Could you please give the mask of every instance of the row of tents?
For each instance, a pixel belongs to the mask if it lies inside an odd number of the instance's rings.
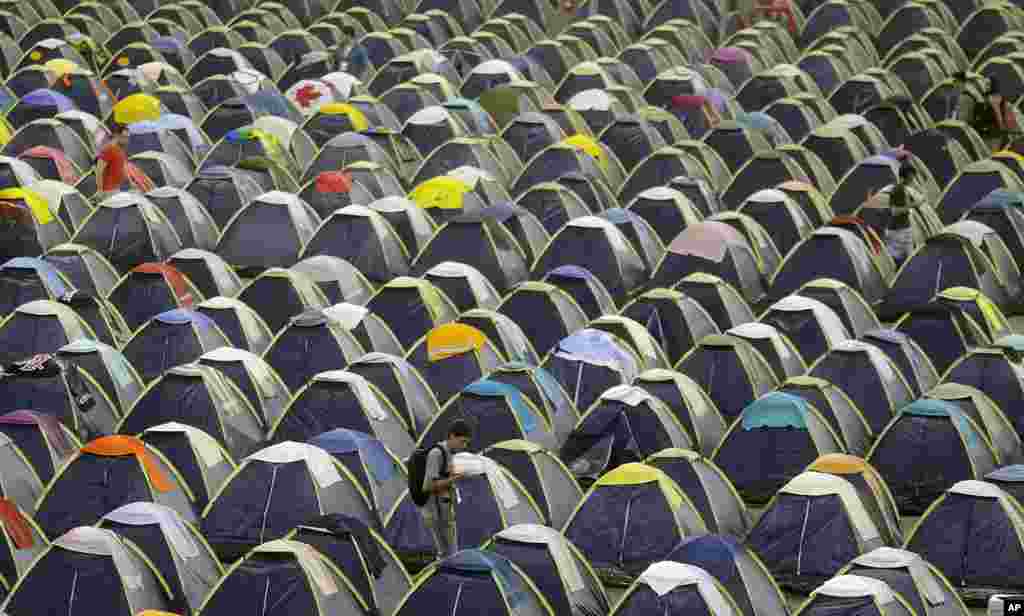
[[[413,616],[422,612],[645,616],[680,611],[788,616],[784,592],[810,595],[798,612],[960,616],[995,593],[1019,592],[1024,559],[1023,427],[1016,410],[1024,396],[1024,344],[1008,321],[1022,307],[1024,144],[994,153],[971,126],[970,93],[981,99],[991,76],[1014,106],[1024,91],[1020,9],[1008,2],[817,0],[732,5],[712,0],[592,0],[555,7],[546,0],[110,1],[0,2],[0,107],[0,396],[0,595],[7,615],[82,610],[217,615],[240,609],[266,614]],[[475,425],[469,452],[457,454],[456,555],[435,561],[436,543],[408,494],[405,463],[416,447],[438,442],[458,417]],[[890,191],[902,164],[915,167],[914,254],[898,268],[882,243]],[[91,167],[112,122],[128,125],[130,190],[99,199]],[[604,587],[626,588],[613,603]]]

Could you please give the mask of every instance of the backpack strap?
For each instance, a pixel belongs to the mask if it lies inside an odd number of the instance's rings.
[[[435,448],[440,451],[442,456],[441,475],[442,478],[446,478],[450,475],[448,468],[448,455],[446,450],[440,443],[436,443],[431,449]],[[429,451],[428,456],[429,458]]]

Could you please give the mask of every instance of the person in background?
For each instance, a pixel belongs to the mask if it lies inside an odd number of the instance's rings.
[[[915,171],[912,165],[904,162],[900,167],[897,181],[893,186],[889,196],[890,216],[884,238],[886,247],[898,267],[910,256],[914,249],[914,240],[911,222],[911,210],[918,206],[913,197],[908,191],[909,184],[913,179]]]
[[[456,453],[466,450],[472,438],[472,428],[465,419],[457,419],[450,424],[446,439],[436,444],[428,453],[425,467],[423,491],[431,494],[426,504],[421,509],[425,523],[436,536],[440,559],[451,555],[455,552],[456,544],[453,499],[457,497],[455,484],[462,476],[452,470],[452,458]]]
[[[128,167],[128,157],[125,149],[129,141],[129,132],[127,126],[121,125],[115,125],[112,130],[110,138],[102,148],[97,158],[95,177],[97,184],[97,196],[101,200],[113,193],[121,190],[123,185],[129,180]]]
[[[1011,109],[1007,100],[1003,95],[997,78],[990,77],[985,99],[974,109],[974,127],[989,146],[993,153],[1003,148],[1009,139],[1009,132],[1016,130],[1017,126]]]

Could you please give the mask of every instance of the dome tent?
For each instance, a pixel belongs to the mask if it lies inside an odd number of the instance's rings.
[[[856,558],[839,573],[871,578],[885,582],[895,592],[904,598],[916,614],[930,616],[945,614],[953,616],[962,616],[969,612],[949,581],[935,565],[926,561],[918,554],[900,549],[888,547],[881,547]]]
[[[909,616],[913,614],[912,608],[902,596],[894,592],[886,582],[873,578],[847,574],[831,578],[812,591],[808,600],[796,611],[795,616],[809,616],[823,614],[848,613],[854,604],[858,606],[857,610],[862,613],[897,616]]]
[[[669,476],[689,498],[701,514],[711,532],[741,537],[745,536],[753,523],[753,518],[727,476],[709,459],[692,450],[676,449],[665,449],[648,457],[644,463],[661,470]]]
[[[743,614],[752,614],[756,616],[786,616],[790,613],[784,596],[768,570],[754,551],[732,536],[711,534],[684,539],[666,558],[667,561],[694,565],[708,572],[725,587]]]
[[[518,567],[504,557],[492,552],[467,548],[431,565],[419,575],[412,588],[395,610],[394,616],[411,616],[420,612],[425,604],[452,616],[468,616],[484,613],[500,616],[555,616],[553,609],[532,580]],[[465,588],[469,580],[473,581],[473,594],[469,595],[473,600],[464,600],[458,588]]]
[[[627,385],[618,385],[603,392],[581,419],[562,447],[560,455],[578,479],[590,483],[607,471],[629,462],[637,462],[658,451],[669,448],[695,448],[694,438],[688,434],[680,421],[665,404],[640,388]]]
[[[540,592],[552,606],[557,614],[580,616],[597,613],[606,613],[609,601],[601,582],[582,554],[558,531],[547,527],[535,525],[516,525],[499,532],[482,547],[484,551],[502,556],[518,566],[537,585]]]
[[[901,514],[908,515],[922,512],[957,480],[979,479],[997,467],[995,454],[984,434],[984,429],[956,405],[943,400],[922,399],[905,406],[879,436],[867,457],[867,461],[879,471],[893,493]]]
[[[260,448],[264,438],[264,421],[237,386],[214,368],[193,363],[173,367],[149,384],[120,422],[115,432],[125,434],[138,434],[151,427],[174,421],[190,425],[204,431],[226,447],[233,457],[243,457]]]
[[[263,358],[279,375],[289,389],[295,391],[304,385],[316,374],[353,361],[365,354],[366,349],[348,326],[352,320],[343,318],[344,311],[337,315],[328,309],[311,309],[292,317],[290,323],[280,330],[263,354]],[[380,319],[371,314],[364,314],[368,322],[381,332],[388,332]],[[390,347],[391,352],[398,350]]]
[[[715,616],[738,616],[742,613],[735,601],[721,583],[704,570],[692,565],[666,561],[655,562],[644,570],[624,592],[611,612],[612,616],[635,615],[654,615],[658,613],[706,613]]]
[[[856,557],[883,545],[882,539],[853,486],[842,478],[813,472],[804,472],[792,479],[777,493],[747,538],[746,544],[760,556],[781,587],[805,593],[835,575],[843,565]]]
[[[229,346],[229,342],[217,326],[203,314],[189,310],[177,309],[158,314],[137,330],[122,348],[123,355],[137,371],[143,383],[148,384],[172,367],[188,363],[196,359],[204,353],[222,346]]]
[[[522,483],[542,511],[545,523],[553,528],[561,528],[583,496],[583,492],[569,470],[554,453],[528,441],[516,439],[497,443],[484,450],[484,454],[505,468]]]
[[[895,499],[879,472],[861,458],[844,454],[827,454],[820,457],[807,467],[807,470],[841,477],[853,485],[880,532],[882,533],[886,544],[897,545],[902,542],[903,536],[899,514]]]
[[[410,350],[405,358],[420,372],[443,407],[465,387],[490,373],[503,361],[493,345],[482,332],[470,326],[459,323],[446,323],[430,330]]]
[[[235,469],[235,465],[229,453],[211,436],[192,426],[171,422],[148,428],[138,437],[149,447],[163,454],[173,467],[178,470],[183,480],[195,497],[196,510],[201,511],[208,503]]]
[[[288,388],[270,365],[258,356],[248,351],[231,347],[220,347],[204,354],[199,358],[198,363],[216,369],[235,385],[250,403],[264,425],[272,424],[281,414],[291,395]]]
[[[198,305],[195,311],[214,323],[226,337],[230,345],[237,348],[249,350],[255,353],[263,353],[273,337],[272,333],[266,323],[257,312],[240,300],[222,296],[214,296]]]
[[[142,552],[169,587],[169,607],[187,613],[194,613],[199,607],[203,599],[222,574],[221,566],[210,548],[196,528],[187,523],[172,509],[153,503],[140,502],[124,505],[106,514],[96,525],[100,528],[112,531]]]
[[[549,449],[557,448],[557,442],[545,415],[515,386],[483,378],[469,384],[449,400],[426,428],[420,438],[421,447],[444,440],[449,427],[455,419],[465,419],[475,426],[472,440],[468,446],[469,451],[480,451],[497,443],[512,439],[527,440]]]
[[[412,585],[412,581],[398,557],[379,534],[356,519],[339,514],[334,514],[315,518],[299,526],[287,536],[288,540],[304,543],[316,549],[341,571],[367,605],[371,613],[376,610],[389,615]]]
[[[833,453],[844,453],[842,440],[818,411],[805,400],[793,395],[775,392],[757,399],[744,409],[740,417],[733,424],[712,457],[732,481],[745,500],[751,503],[763,503],[770,499],[782,485],[821,455]]]
[[[80,446],[74,435],[53,416],[48,414],[26,410],[7,412],[0,416],[0,431],[23,455],[28,464],[42,482],[48,483],[55,473],[73,454]]]
[[[653,563],[662,560],[679,541],[693,535],[707,534],[707,529],[695,508],[674,482],[661,471],[640,463],[630,463],[619,467],[603,476],[593,485],[564,528],[565,535],[588,559],[606,583],[637,575]]]
[[[331,562],[327,556],[308,544],[292,540],[274,540],[256,546],[228,570],[205,599],[198,614],[219,614],[239,610],[249,613],[261,612],[267,616],[282,616],[286,614],[307,613],[323,616],[340,616],[366,612],[368,605],[342,570]],[[263,588],[263,592],[253,592],[254,588]]]
[[[273,442],[304,441],[332,430],[342,428],[370,435],[378,439],[392,452],[404,459],[411,455],[414,449],[410,428],[405,420],[376,388],[360,376],[340,370],[331,370],[314,375],[305,386],[298,388],[282,415],[269,427],[269,440]]]
[[[111,531],[88,527],[78,527],[56,536],[54,542],[34,563],[16,585],[4,605],[6,612],[10,614],[69,611],[76,602],[84,602],[89,608],[112,614],[134,614],[147,609],[163,610],[169,606],[166,582],[136,547]]]
[[[347,371],[362,377],[377,388],[381,395],[385,397],[409,425],[414,436],[422,433],[426,426],[439,410],[439,404],[429,385],[416,368],[402,357],[380,353],[370,353],[361,357],[347,366]]]
[[[58,536],[81,524],[93,524],[114,507],[134,502],[154,502],[171,508],[188,521],[194,521],[196,517],[193,507],[194,497],[178,472],[161,453],[135,437],[114,435],[101,438],[86,444],[56,475],[39,499],[35,519],[48,536]]]
[[[996,486],[982,481],[968,480],[957,482],[934,501],[911,532],[904,546],[937,567],[946,578],[954,582],[960,595],[970,602],[982,601],[995,593],[1019,593],[1022,588],[1020,579],[1009,573],[1019,569],[1024,558],[1024,542],[1021,538],[1024,527],[1024,517],[1019,503]]]
[[[267,540],[284,536],[294,527],[318,516],[336,513],[350,515],[368,524],[372,524],[371,504],[359,490],[358,482],[342,464],[332,459],[328,453],[312,445],[294,442],[283,442],[255,453],[244,459],[202,513],[202,531],[219,558],[231,562]],[[248,512],[260,512],[252,517]]]

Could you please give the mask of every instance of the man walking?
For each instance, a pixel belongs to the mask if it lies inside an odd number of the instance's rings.
[[[444,558],[456,552],[457,541],[455,536],[454,500],[458,498],[456,483],[463,475],[452,470],[452,459],[455,454],[466,449],[472,439],[472,428],[466,420],[456,419],[449,427],[446,439],[431,447],[427,455],[422,490],[429,495],[421,510],[425,523],[435,535],[439,558]]]

